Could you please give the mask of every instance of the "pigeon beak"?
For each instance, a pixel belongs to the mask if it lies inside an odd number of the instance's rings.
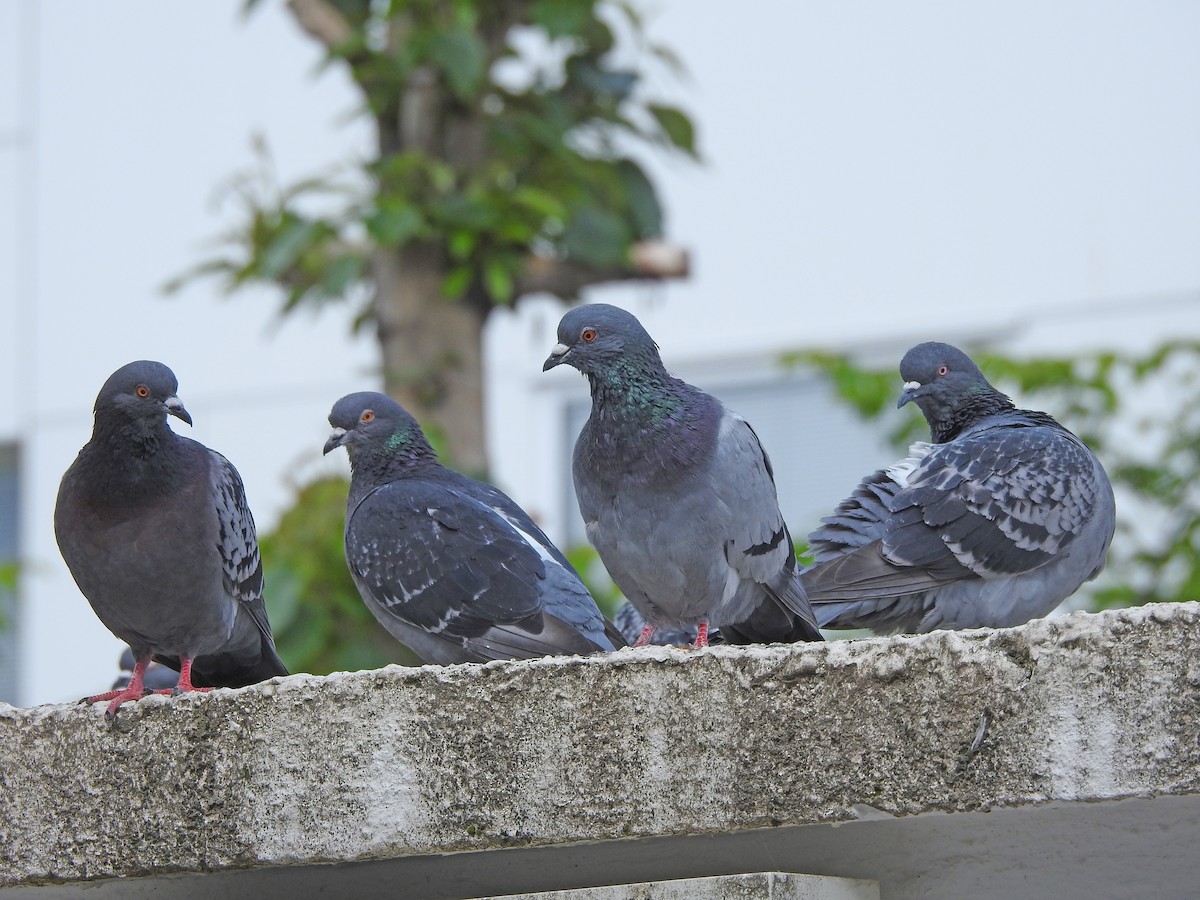
[[[346,443],[348,434],[347,429],[336,427],[324,445],[323,451],[323,455],[326,455],[337,447],[342,446]]]
[[[565,362],[565,358],[571,348],[567,345],[562,343],[557,343],[551,351],[543,366],[543,372],[547,371]]]
[[[182,402],[177,396],[171,395],[165,399],[164,404],[168,414],[179,418],[191,426],[193,423],[192,419]]]
[[[922,386],[920,382],[913,381],[904,383],[902,392],[898,399],[897,406],[898,409],[904,407],[907,403],[915,401],[919,390]]]

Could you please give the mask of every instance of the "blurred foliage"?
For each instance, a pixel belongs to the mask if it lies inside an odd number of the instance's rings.
[[[517,282],[531,253],[590,267],[625,265],[632,242],[662,234],[662,210],[653,184],[628,149],[641,144],[697,158],[694,126],[683,110],[648,99],[643,88],[651,71],[680,69],[674,54],[646,38],[643,18],[626,0],[539,0],[499,4],[489,0],[395,0],[369,3],[331,2],[345,22],[346,38],[330,49],[327,64],[344,64],[363,93],[365,111],[378,123],[380,154],[355,167],[350,178],[318,177],[280,188],[264,151],[256,170],[233,181],[230,191],[243,207],[244,224],[226,237],[225,251],[170,283],[169,291],[198,276],[217,276],[228,291],[250,282],[267,282],[285,289],[285,312],[303,303],[338,299],[368,276],[372,250],[434,244],[443,263],[443,294],[454,299],[468,294],[489,304],[511,304],[517,297]]]
[[[0,563],[0,629],[4,629],[6,622],[5,607],[14,602],[19,572],[18,564],[14,562]]]
[[[1083,439],[1099,454],[1117,494],[1118,526],[1106,570],[1088,595],[1093,608],[1200,599],[1200,341],[1169,341],[1147,355],[1095,352],[1069,357],[1022,360],[987,352],[970,353],[990,380],[1023,407],[1047,410]],[[875,370],[858,367],[850,357],[820,352],[796,352],[786,358],[788,364],[814,366],[828,377],[837,395],[866,419],[878,418],[893,409],[900,390],[897,369]],[[929,435],[923,418],[915,406],[901,413],[889,436],[900,449]]]
[[[344,517],[349,484],[346,479],[330,477],[312,482],[299,490],[294,505],[285,513],[272,533],[260,536],[260,550],[264,561],[265,597],[278,651],[290,671],[317,674],[375,668],[392,663],[415,665],[420,661],[380,626],[361,599],[346,567],[343,540]]]
[[[574,546],[563,551],[578,573],[604,615],[611,619],[615,614],[617,609],[624,601],[623,595],[612,580],[594,548],[589,544]]]

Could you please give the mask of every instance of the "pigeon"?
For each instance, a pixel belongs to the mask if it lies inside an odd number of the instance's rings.
[[[127,687],[87,698],[87,702],[110,701],[105,714],[112,719],[123,702],[143,697],[145,673],[152,658],[180,672],[178,686],[163,693],[243,686],[288,673],[275,649],[262,596],[263,578],[254,525],[239,474],[225,457],[197,442],[176,434],[166,424],[169,415],[191,424],[191,418],[178,396],[176,375],[163,363],[144,360],[124,365],[107,379],[95,401],[93,433],[61,480],[53,518],[59,549],[76,583],[106,627],[132,648],[136,664]]]
[[[696,626],[695,647],[707,645],[709,625],[719,626],[726,643],[777,642],[821,639],[812,610],[798,580],[794,547],[778,505],[772,465],[751,425],[714,397],[668,374],[653,340],[633,314],[608,304],[591,304],[568,310],[558,326],[557,341],[542,369],[567,364],[579,370],[590,382],[592,410],[574,446],[573,479],[587,534],[613,580],[647,623],[635,646],[651,643],[656,629]]]
[[[345,551],[348,568],[364,602],[382,626],[426,663],[444,664],[561,655],[582,655],[617,649],[626,643],[601,613],[573,567],[525,512],[500,490],[442,465],[415,418],[397,402],[377,392],[358,392],[339,399],[328,417],[334,431],[323,448],[326,454],[340,446],[346,447],[352,471],[345,526]]]
[[[800,576],[823,628],[868,628],[879,633],[1014,626],[1045,615],[1103,568],[1115,528],[1115,503],[1112,489],[1102,465],[1085,443],[1044,412],[1018,409],[1009,397],[996,390],[967,355],[946,343],[930,342],[914,346],[901,360],[900,373],[905,382],[897,407],[915,401],[929,424],[932,441],[913,444],[907,458],[867,476],[809,538],[815,561]]]

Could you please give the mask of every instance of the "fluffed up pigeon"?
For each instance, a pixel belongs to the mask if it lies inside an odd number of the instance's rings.
[[[416,420],[397,402],[378,392],[348,394],[335,404],[328,418],[334,429],[323,451],[345,446],[352,472],[345,527],[345,552],[350,573],[365,603],[384,628],[426,662],[443,664],[610,651],[625,645],[618,632],[602,615],[569,562],[520,507],[498,489],[442,466]]]
[[[926,416],[934,443],[914,443],[907,458],[868,476],[808,538],[816,560],[800,576],[823,627],[866,628],[879,632],[1014,626],[1044,615],[1102,570],[1115,527],[1115,505],[1111,485],[1098,459],[1083,442],[1046,413],[1019,409],[988,382],[976,364],[961,351],[944,343],[928,342],[913,347],[901,360],[900,373],[905,382],[897,406],[915,402]]]
[[[794,548],[779,508],[770,460],[749,424],[710,395],[666,373],[655,342],[631,313],[606,304],[590,304],[569,310],[558,325],[558,341],[542,368],[568,364],[583,373],[590,383],[592,409],[573,450],[573,474],[580,509],[589,538],[614,581],[648,623],[636,645],[651,643],[655,629],[697,626],[696,647],[706,646],[708,625],[718,625],[727,643],[821,640],[812,611],[797,578]]]
[[[142,360],[125,365],[110,376],[95,399],[93,434],[62,478],[53,520],[60,551],[78,586],[106,627],[133,648],[135,667],[128,687],[88,698],[88,702],[110,701],[106,715],[113,717],[122,703],[144,695],[143,678],[152,658],[179,671],[178,692],[242,686],[287,673],[275,649],[262,596],[262,573],[254,525],[240,476],[226,458],[199,443],[174,433],[167,425],[168,414],[191,424],[191,418],[178,397],[176,376],[162,363]]]

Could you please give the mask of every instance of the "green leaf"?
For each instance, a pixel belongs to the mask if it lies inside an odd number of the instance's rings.
[[[452,298],[459,298],[465,295],[474,277],[474,270],[468,265],[459,265],[451,270],[442,283],[442,292],[444,296]]]
[[[321,280],[322,290],[328,297],[341,297],[351,285],[359,281],[363,274],[363,260],[355,255],[344,255],[332,261],[325,270]]]
[[[276,279],[293,265],[305,250],[323,236],[326,227],[319,221],[293,218],[281,228],[264,250],[258,262],[257,269],[259,276],[268,279]]]
[[[657,237],[662,235],[663,219],[662,209],[653,186],[641,168],[631,160],[621,160],[616,167],[624,185],[635,231],[639,237]]]
[[[425,221],[419,209],[406,203],[390,201],[376,209],[366,218],[365,223],[368,233],[376,243],[386,246],[399,246],[421,233],[425,225]]]
[[[513,290],[513,279],[504,260],[490,260],[485,263],[483,270],[484,286],[493,301],[506,305],[512,298]]]
[[[465,260],[475,249],[479,241],[479,232],[471,230],[462,229],[451,232],[447,244],[447,248],[451,257],[456,260]]]
[[[535,0],[530,7],[530,12],[533,22],[545,29],[549,37],[553,39],[563,37],[574,36],[581,32],[594,15],[594,0]]]
[[[494,226],[496,218],[495,212],[486,199],[469,196],[463,193],[455,193],[438,199],[429,206],[430,216],[443,226],[479,231],[488,231]]]
[[[515,189],[510,195],[512,201],[546,218],[564,218],[566,214],[565,206],[558,197],[548,191],[542,190],[531,186],[525,185]]]
[[[430,43],[430,57],[442,71],[452,92],[461,100],[471,100],[477,95],[482,85],[486,71],[486,48],[478,35],[463,28],[455,28],[435,34]]]
[[[690,118],[678,108],[668,106],[649,104],[647,108],[670,143],[672,145],[691,156],[696,157],[694,126]]]
[[[563,247],[572,260],[595,266],[618,265],[625,262],[632,235],[626,223],[617,215],[609,210],[593,206],[580,209],[568,222],[563,235]]]

